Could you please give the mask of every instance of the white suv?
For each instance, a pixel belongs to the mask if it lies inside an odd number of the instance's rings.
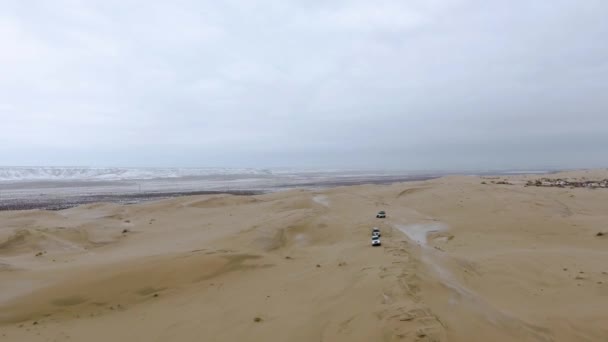
[[[375,236],[379,237],[381,236],[380,229],[376,227],[375,226],[372,230],[372,237],[376,237]]]

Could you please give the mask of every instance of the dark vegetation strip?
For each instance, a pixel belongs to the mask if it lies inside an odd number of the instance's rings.
[[[124,204],[134,204],[154,200],[164,199],[185,196],[205,195],[226,194],[248,196],[249,195],[257,195],[274,191],[296,188],[327,188],[331,187],[370,184],[390,184],[399,182],[422,181],[440,177],[438,176],[407,176],[403,177],[387,176],[386,177],[370,178],[356,178],[350,177],[343,179],[334,179],[326,181],[300,182],[302,183],[280,185],[264,190],[230,190],[208,191],[153,192],[131,193],[124,193],[89,195],[67,195],[57,196],[47,195],[38,199],[34,198],[29,198],[0,200],[0,211],[15,210],[30,210],[34,209],[53,210],[62,210],[85,204],[104,202]]]
[[[232,190],[228,191],[203,191],[169,192],[159,192],[116,194],[90,195],[80,195],[64,197],[47,197],[39,199],[22,199],[0,200],[0,211],[13,210],[30,210],[34,209],[55,210],[61,210],[71,208],[79,205],[92,203],[105,202],[125,204],[133,204],[147,201],[171,198],[185,196],[206,195],[227,194],[243,196],[257,195],[265,193],[264,191],[254,190]]]

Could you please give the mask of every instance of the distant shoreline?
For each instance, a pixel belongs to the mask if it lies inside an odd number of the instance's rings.
[[[151,192],[145,193],[90,195],[85,195],[62,198],[45,198],[40,200],[32,199],[22,199],[0,200],[0,211],[32,210],[37,209],[54,211],[67,209],[81,205],[104,202],[108,203],[129,204],[134,204],[148,201],[164,199],[187,196],[226,194],[244,196],[262,194],[264,191],[242,190],[232,190],[230,191],[208,191],[174,192]]]
[[[293,189],[307,189],[312,190],[336,187],[369,184],[388,184],[428,180],[450,175],[501,176],[513,176],[526,174],[541,175],[535,171],[490,171],[471,173],[446,172],[400,175],[352,175],[328,174],[321,178],[305,177],[295,179],[283,178],[278,179],[266,178],[251,179],[225,176],[212,179],[192,177],[185,177],[174,179],[132,180],[117,181],[83,180],[67,180],[45,181],[39,180],[4,183],[0,182],[0,211],[27,210],[62,210],[85,204],[104,202],[123,204],[133,204],[156,200],[188,196],[225,194],[238,196],[262,194]],[[558,171],[547,171],[543,174],[550,174]],[[210,183],[219,180],[220,183],[214,184]],[[261,183],[255,181],[262,179]]]
[[[239,196],[248,196],[294,189],[316,189],[369,184],[391,184],[401,182],[421,181],[442,177],[440,176],[410,176],[408,177],[385,177],[370,179],[329,180],[324,182],[310,182],[295,184],[280,184],[271,188],[259,189],[194,190],[190,191],[164,191],[122,192],[98,194],[49,195],[36,197],[2,199],[0,194],[0,211],[36,210],[63,210],[82,205],[102,202],[124,204],[133,204],[157,200],[187,196],[210,195],[219,195],[223,194]]]

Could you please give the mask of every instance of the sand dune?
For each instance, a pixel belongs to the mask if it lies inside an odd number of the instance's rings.
[[[202,208],[210,208],[232,206],[244,205],[248,204],[252,204],[261,201],[251,196],[213,196],[215,197],[207,198],[202,200],[198,200],[185,204],[191,207]]]
[[[492,184],[486,179],[471,176],[387,185],[363,185],[315,191],[296,190],[257,196],[192,196],[134,205],[91,204],[57,212],[35,211],[0,212],[0,335],[3,341],[202,341],[607,341],[608,331],[608,190],[524,187],[526,181],[540,176],[507,176],[510,185]],[[568,172],[564,177],[606,178],[608,171]],[[383,247],[370,247],[370,229],[375,226],[381,227]],[[388,211],[387,219],[375,219],[378,209]]]

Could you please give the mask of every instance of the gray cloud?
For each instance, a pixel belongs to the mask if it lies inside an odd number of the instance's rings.
[[[438,168],[608,167],[608,98],[604,95],[608,76],[608,23],[605,19],[608,7],[605,1],[419,1],[262,1],[94,2],[55,1],[51,2],[9,1],[0,14],[0,165],[22,165],[247,166]]]

